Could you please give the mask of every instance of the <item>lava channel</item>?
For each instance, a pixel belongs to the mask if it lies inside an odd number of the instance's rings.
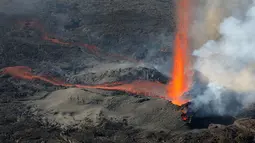
[[[3,69],[0,73],[1,74],[5,74],[18,78],[29,80],[41,80],[43,81],[57,86],[72,87],[87,89],[95,89],[112,90],[123,91],[128,93],[144,95],[145,96],[155,97],[165,99],[167,99],[166,92],[166,85],[163,84],[159,82],[155,82],[142,80],[136,80],[130,83],[124,82],[115,82],[102,84],[96,85],[92,85],[72,84],[68,84],[64,82],[60,81],[55,78],[43,76],[36,75],[32,73],[32,69],[28,67],[24,66],[17,66],[13,67],[7,67]]]
[[[136,63],[142,62],[141,61],[131,58],[121,55],[117,54],[107,53],[102,52],[97,46],[93,45],[86,44],[82,43],[75,43],[65,42],[56,38],[50,38],[53,37],[57,37],[55,36],[50,36],[50,34],[46,32],[43,25],[38,22],[40,21],[36,20],[33,20],[29,21],[20,21],[17,23],[23,27],[27,27],[32,28],[39,30],[42,34],[42,39],[49,42],[56,44],[58,44],[68,46],[76,46],[83,47],[89,50],[92,54],[97,56],[100,57],[114,57],[116,60],[116,58],[120,60],[125,60]]]

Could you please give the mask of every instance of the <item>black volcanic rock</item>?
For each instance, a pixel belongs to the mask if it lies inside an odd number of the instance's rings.
[[[174,10],[175,12],[174,1],[170,0],[149,0],[145,1],[137,0],[95,0],[91,1],[81,0],[22,0],[21,5],[10,5],[19,2],[18,0],[1,0],[0,5],[0,68],[11,66],[28,66],[32,68],[34,74],[52,76],[73,83],[94,84],[115,81],[147,80],[156,81],[166,84],[169,78],[153,68],[121,59],[110,57],[101,57],[94,54],[88,49],[75,45],[56,44],[42,39],[45,33],[52,38],[57,38],[66,42],[75,42],[95,45],[104,53],[111,53],[150,63],[154,63],[158,66],[170,63],[173,34],[175,30]],[[228,118],[217,118],[217,121],[229,119],[226,125],[219,125],[210,118],[202,123],[202,120],[197,120],[196,125],[205,125],[199,129],[192,129],[180,119],[180,112],[176,106],[166,100],[146,97],[130,97],[124,93],[106,96],[98,91],[79,90],[53,86],[39,81],[29,81],[0,75],[0,142],[6,143],[21,142],[27,142],[54,143],[58,142],[113,143],[146,143],[169,142],[179,143],[202,142],[254,142],[254,119],[246,119],[254,115],[254,106],[244,112],[236,119],[232,117]],[[99,118],[99,124],[88,126],[61,128],[58,124],[54,124],[45,118],[51,115],[59,117],[69,117],[75,121],[76,112],[67,112],[71,110],[87,111]],[[56,100],[51,101],[52,107],[45,108],[57,110],[56,105],[61,109],[65,108],[65,112],[47,112],[48,116],[38,114],[43,112],[30,104],[36,101],[43,101],[59,90],[62,91]],[[194,95],[201,93],[208,82],[195,79],[196,83],[190,92]],[[18,23],[37,19],[40,23],[37,29],[29,27],[20,27]],[[70,106],[61,106],[65,95]],[[86,94],[71,93],[75,98],[70,98],[70,91],[82,91]],[[79,122],[90,122],[90,119],[84,119]],[[166,48],[168,52],[162,52],[160,48]],[[100,108],[93,108],[101,104]]]
[[[69,78],[69,81],[73,83],[88,83],[86,84],[104,83],[104,81],[110,82],[119,81],[127,82],[137,80],[143,80],[156,81],[160,82],[164,84],[167,84],[168,80],[168,77],[164,76],[163,74],[159,72],[155,69],[152,69],[144,67],[129,67],[127,68],[120,68],[112,70],[105,70],[107,71],[96,73],[98,72],[93,72],[81,74],[76,74],[78,75],[73,76],[73,78]]]

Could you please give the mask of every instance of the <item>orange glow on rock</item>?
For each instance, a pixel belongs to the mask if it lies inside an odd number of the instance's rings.
[[[86,48],[88,51],[94,55],[102,58],[103,57],[113,57],[116,59],[121,60],[125,60],[136,63],[140,63],[141,61],[125,56],[118,54],[108,53],[104,53],[104,51],[103,51],[95,45],[92,45],[84,43],[76,43],[66,42],[60,39],[57,39],[56,36],[53,35],[49,33],[47,33],[43,26],[39,21],[35,20],[30,20],[32,21],[19,21],[18,24],[19,25],[23,27],[33,28],[39,31],[42,35],[42,39],[49,42],[56,44],[67,46],[77,46]]]
[[[158,98],[167,99],[166,94],[166,85],[159,82],[155,82],[142,80],[137,80],[130,82],[117,82],[107,83],[95,85],[91,85],[73,84],[69,84],[52,77],[46,76],[36,75],[32,73],[32,69],[28,67],[24,66],[16,66],[12,67],[7,67],[3,69],[0,73],[1,74],[7,74],[16,78],[19,78],[29,80],[40,80],[57,86],[72,87],[80,88],[85,89],[95,89],[110,90],[114,90],[121,91],[134,94],[138,94],[146,96],[154,97]]]

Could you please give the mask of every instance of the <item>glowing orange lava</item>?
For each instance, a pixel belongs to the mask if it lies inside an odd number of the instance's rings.
[[[167,88],[168,92],[168,96],[172,101],[172,103],[177,105],[181,105],[187,102],[189,101],[186,99],[182,99],[182,95],[189,90],[190,81],[188,73],[187,68],[189,68],[189,60],[190,60],[188,55],[189,51],[189,42],[188,38],[189,22],[189,0],[179,0],[177,3],[177,31],[175,37],[174,46],[174,50],[172,78],[172,82],[168,84]]]
[[[121,55],[109,53],[105,53],[100,50],[97,46],[93,45],[86,44],[82,43],[75,43],[65,42],[56,38],[50,38],[53,37],[57,37],[55,36],[49,36],[50,34],[46,32],[46,31],[43,26],[38,20],[32,20],[30,21],[22,21],[17,23],[23,27],[25,27],[34,28],[38,30],[42,33],[42,39],[49,42],[62,45],[71,46],[78,46],[83,47],[87,49],[93,54],[99,57],[112,57],[116,58],[120,60],[126,60],[132,62],[139,63],[140,61]]]
[[[87,89],[96,89],[111,90],[115,90],[122,91],[134,94],[140,94],[146,96],[155,97],[164,99],[168,98],[167,97],[163,95],[166,95],[166,85],[163,84],[159,82],[146,81],[142,80],[137,80],[130,83],[124,82],[115,82],[102,84],[96,85],[90,85],[72,84],[68,84],[64,82],[51,77],[45,76],[34,75],[31,68],[24,66],[17,66],[13,67],[8,67],[4,68],[0,74],[7,74],[12,76],[18,78],[29,80],[41,80],[46,82],[57,86],[72,87]]]
[[[167,85],[158,82],[144,81],[139,80],[128,83],[124,82],[112,83],[97,85],[66,84],[65,82],[62,82],[53,78],[42,76],[32,74],[32,70],[29,68],[24,66],[8,67],[4,69],[2,73],[29,80],[33,80],[38,79],[59,86],[71,87],[84,88],[89,88],[109,90],[116,90],[123,91],[136,94],[142,94],[146,96],[152,96],[171,100],[173,104],[181,105],[189,101],[188,99],[183,99],[182,95],[189,90],[189,86],[191,82],[189,75],[189,71],[187,71],[190,66],[188,52],[189,54],[189,42],[188,38],[189,24],[189,0],[178,0],[177,5],[177,31],[175,36],[174,47],[174,55],[172,77],[172,81]],[[61,40],[55,38],[51,38],[48,33],[44,30],[43,26],[37,21],[28,21],[26,22],[20,22],[24,26],[34,28],[38,30],[42,33],[42,38],[47,41],[58,44],[70,46],[77,46],[84,47],[88,50],[95,55],[102,57],[104,56],[109,57],[115,57],[113,58],[128,60],[132,62],[141,62],[134,59],[117,54],[103,53],[97,46],[93,45],[77,43],[73,43],[65,42]],[[161,49],[162,52],[167,52],[167,49]]]

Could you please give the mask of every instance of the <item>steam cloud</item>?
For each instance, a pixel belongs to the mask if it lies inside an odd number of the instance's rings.
[[[197,58],[195,63],[194,68],[199,71],[205,76],[209,79],[209,83],[204,93],[194,98],[193,101],[196,106],[208,105],[205,109],[210,111],[210,113],[223,115],[230,114],[232,115],[237,113],[243,107],[245,107],[255,103],[255,85],[254,87],[255,79],[255,28],[254,29],[255,22],[255,0],[246,13],[244,17],[237,16],[235,12],[232,16],[227,18],[220,24],[219,29],[219,40],[210,40],[199,49],[195,50],[192,54]]]
[[[244,1],[236,0],[194,0],[192,4],[193,4],[193,12],[192,10],[193,15],[192,19],[194,19],[192,26],[190,27],[191,29],[190,33],[192,38],[191,40],[192,42],[192,47],[196,49],[199,48],[205,43],[209,40],[218,38],[220,36],[218,30],[220,24],[226,17],[233,16],[240,18],[242,18],[245,12],[244,12],[252,1],[253,0],[246,0]]]

